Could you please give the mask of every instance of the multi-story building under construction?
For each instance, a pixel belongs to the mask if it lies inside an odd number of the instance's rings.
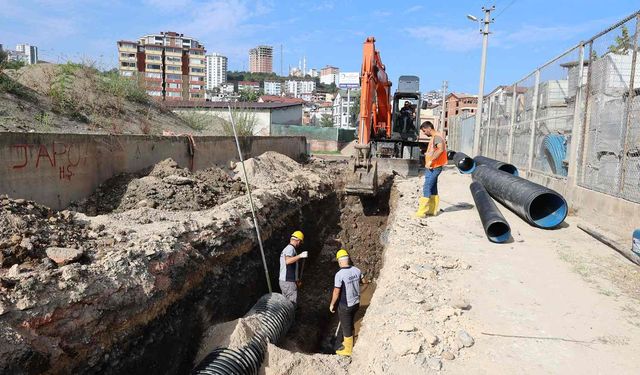
[[[249,57],[250,73],[273,73],[273,47],[271,46],[262,45],[256,47],[249,50]]]
[[[192,100],[197,101],[205,99],[205,47],[195,39],[175,32],[162,32],[158,34],[152,34],[141,37],[137,42],[127,41],[119,41],[118,45],[120,74],[124,76],[137,76],[144,86],[149,95],[164,100]]]

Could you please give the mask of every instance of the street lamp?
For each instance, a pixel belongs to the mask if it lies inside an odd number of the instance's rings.
[[[485,13],[483,22],[484,26],[481,30],[483,37],[481,62],[478,95],[478,99],[476,112],[473,149],[473,155],[478,155],[480,152],[480,129],[482,117],[482,107],[484,87],[486,63],[487,49],[488,45],[489,25],[493,20],[490,17],[491,11],[495,10],[495,5],[490,8],[482,7],[482,11]],[[472,15],[467,15],[468,19],[475,22],[478,22],[478,18]]]

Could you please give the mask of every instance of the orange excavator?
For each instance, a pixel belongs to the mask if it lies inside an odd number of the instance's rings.
[[[399,82],[399,91],[393,95],[393,106],[390,92],[391,85],[379,52],[375,47],[375,37],[368,37],[364,43],[360,82],[361,87],[360,108],[358,131],[358,138],[349,167],[352,173],[346,179],[345,190],[348,194],[367,195],[375,195],[378,187],[378,168],[380,163],[384,172],[398,172],[407,175],[412,166],[417,170],[417,158],[420,154],[415,152],[419,146],[418,137],[418,125],[420,105],[419,81],[417,76],[401,76]],[[405,107],[401,109],[399,102],[405,100]]]

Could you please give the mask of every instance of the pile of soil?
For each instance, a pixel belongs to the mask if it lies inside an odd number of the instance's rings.
[[[267,151],[259,156],[246,160],[244,164],[249,180],[250,185],[257,188],[262,188],[281,184],[299,179],[304,174],[305,179],[313,175],[307,172],[294,160],[284,155],[271,151]],[[244,180],[244,175],[241,164],[238,164],[235,169],[237,178]]]
[[[0,198],[0,268],[7,268],[17,264],[36,262],[46,257],[46,248],[51,247],[61,247],[79,249],[87,246],[89,228],[81,223],[74,221],[74,212],[66,211],[57,212],[34,202],[21,199],[10,199],[5,196]]]
[[[134,174],[122,174],[115,176],[101,184],[91,196],[84,200],[71,206],[77,210],[92,216],[116,212],[121,212],[141,207],[147,207],[175,211],[198,211],[210,208],[228,201],[245,193],[244,185],[240,181],[236,181],[223,169],[216,167],[212,167],[193,173],[185,168],[180,168],[174,160],[166,159],[147,170]]]

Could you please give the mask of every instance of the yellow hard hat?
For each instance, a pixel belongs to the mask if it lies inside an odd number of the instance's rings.
[[[305,240],[304,239],[304,234],[300,231],[299,230],[294,232],[292,232],[294,233],[290,236],[298,239],[301,241]]]
[[[336,259],[339,259],[343,257],[347,257],[349,256],[348,252],[344,249],[340,249],[336,254]]]

